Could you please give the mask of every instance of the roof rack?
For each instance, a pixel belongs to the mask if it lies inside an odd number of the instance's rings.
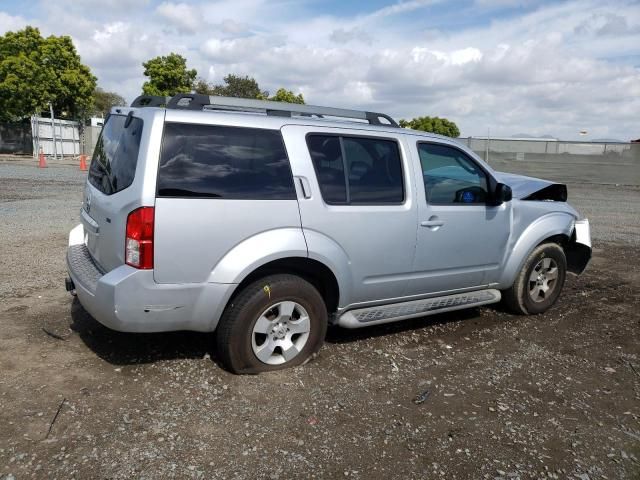
[[[251,99],[199,94],[181,93],[170,98],[148,96],[144,95],[135,99],[131,106],[140,107],[165,106],[169,109],[202,110],[222,110],[263,112],[270,116],[290,117],[295,113],[303,116],[334,117],[367,121],[370,125],[399,127],[398,123],[386,114],[373,112],[298,104]]]
[[[132,101],[131,107],[163,107],[167,105],[171,97],[158,96],[146,95],[140,95]]]

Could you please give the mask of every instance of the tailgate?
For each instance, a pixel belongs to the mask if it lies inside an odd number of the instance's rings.
[[[144,122],[141,118],[123,115],[110,115],[105,123],[95,148],[89,172],[82,205],[81,218],[85,232],[85,244],[95,262],[107,272],[124,263],[124,244],[127,215],[139,201],[140,193],[131,188],[135,177]]]

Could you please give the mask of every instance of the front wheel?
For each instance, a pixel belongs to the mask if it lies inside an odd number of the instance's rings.
[[[567,264],[564,252],[558,244],[552,243],[547,243],[537,246],[527,258],[512,287],[502,292],[504,304],[513,312],[519,314],[539,314],[545,312],[555,303],[561,292],[566,278]]]
[[[294,275],[281,274],[269,276],[252,283],[243,289],[226,308],[217,329],[217,350],[225,367],[235,373],[255,373],[286,368],[302,364],[309,360],[322,346],[326,334],[328,319],[326,307],[322,297],[315,287],[305,280]]]

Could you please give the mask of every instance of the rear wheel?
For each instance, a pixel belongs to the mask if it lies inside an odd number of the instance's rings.
[[[302,364],[309,360],[321,347],[325,338],[328,320],[326,306],[320,294],[313,285],[301,278],[293,275],[282,274],[269,276],[252,283],[243,289],[226,308],[217,329],[217,350],[225,367],[235,373],[255,373],[286,368]]]
[[[547,243],[539,246],[528,256],[512,287],[502,292],[505,305],[512,311],[519,314],[537,314],[545,312],[555,303],[561,292],[565,281],[567,266],[565,254],[561,247],[554,243]]]

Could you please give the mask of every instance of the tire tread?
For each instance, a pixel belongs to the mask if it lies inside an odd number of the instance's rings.
[[[562,285],[566,274],[566,261],[564,252],[561,246],[556,243],[547,242],[539,245],[529,254],[511,287],[502,291],[502,299],[503,303],[508,310],[515,314],[522,315],[529,315],[533,313],[543,313],[541,312],[531,312],[527,307],[525,302],[526,288],[526,280],[527,274],[532,263],[543,251],[554,250],[564,261],[563,267],[564,271],[562,278]],[[559,286],[561,290],[563,285]],[[549,307],[555,303],[554,301]]]
[[[244,287],[225,309],[217,327],[216,340],[217,354],[222,364],[230,371],[234,373],[259,373],[263,371],[276,370],[279,366],[262,365],[258,367],[246,361],[238,351],[237,334],[233,329],[242,321],[245,310],[263,290],[265,284],[269,285],[271,290],[278,291],[286,286],[296,291],[303,291],[311,297],[310,301],[322,306],[325,313],[324,300],[315,287],[303,278],[292,274],[273,274],[258,279]],[[319,333],[321,338],[309,356],[299,363],[304,363],[319,350],[323,342],[328,322],[326,316],[322,320],[323,329]],[[299,362],[294,359],[295,365]]]

